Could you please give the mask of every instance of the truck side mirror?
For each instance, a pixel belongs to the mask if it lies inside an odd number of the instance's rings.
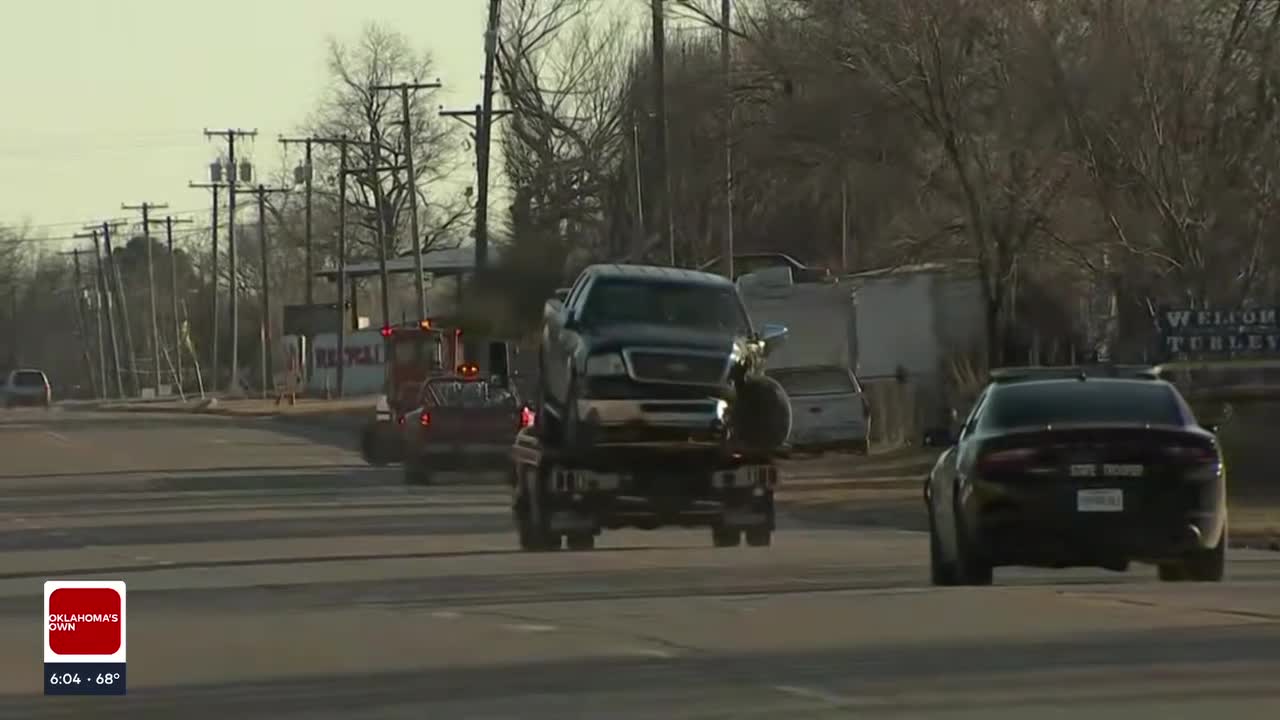
[[[764,350],[766,355],[772,354],[773,351],[785,344],[789,331],[785,325],[774,323],[765,323],[762,327],[760,333],[760,338],[764,344]]]

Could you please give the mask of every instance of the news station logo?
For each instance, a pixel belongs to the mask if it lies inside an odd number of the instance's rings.
[[[45,695],[125,695],[126,619],[126,589],[124,581],[46,581],[44,592],[44,657]]]

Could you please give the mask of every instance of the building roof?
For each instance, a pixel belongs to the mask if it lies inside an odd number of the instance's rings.
[[[600,277],[610,277],[644,279],[653,279],[662,281],[718,285],[733,287],[732,282],[720,275],[693,270],[663,266],[620,264],[597,264],[586,267],[585,271]]]
[[[468,245],[455,248],[426,250],[421,254],[424,273],[445,276],[458,275],[473,272],[475,267],[475,253],[474,246]],[[348,263],[345,275],[349,278],[359,278],[379,275],[381,269],[377,260],[359,263]],[[388,274],[411,274],[415,271],[413,255],[409,253],[398,257],[388,259],[386,263]],[[336,282],[339,273],[337,268],[328,268],[315,273],[315,275]],[[492,244],[489,247],[489,259],[494,262],[501,254],[500,248]]]

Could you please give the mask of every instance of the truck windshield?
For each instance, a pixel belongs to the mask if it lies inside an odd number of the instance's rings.
[[[731,288],[722,286],[637,279],[610,278],[598,281],[591,289],[583,309],[582,320],[587,325],[602,326],[622,324],[657,324],[738,334],[745,334],[751,328],[736,292]]]

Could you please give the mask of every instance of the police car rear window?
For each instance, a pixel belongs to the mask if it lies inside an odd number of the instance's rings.
[[[1177,395],[1169,386],[1153,381],[1077,381],[1031,382],[993,388],[980,422],[983,427],[995,429],[1073,423],[1129,423],[1183,425],[1188,421]]]

